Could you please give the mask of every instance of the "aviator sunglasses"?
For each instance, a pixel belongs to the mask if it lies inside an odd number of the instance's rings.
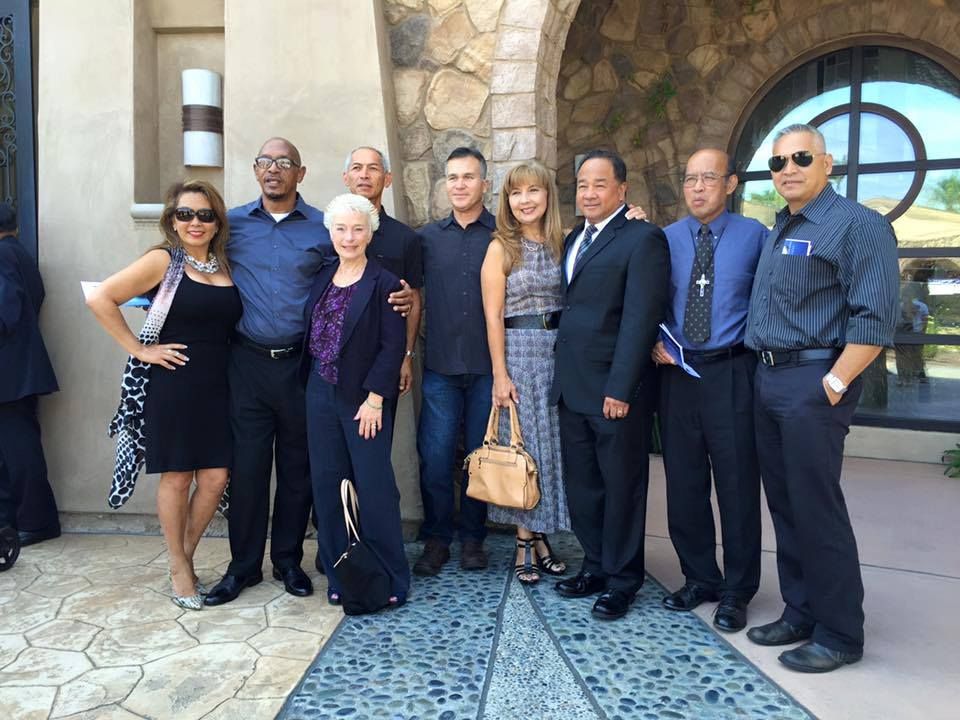
[[[183,222],[191,222],[196,217],[202,223],[207,224],[215,222],[217,218],[215,213],[212,209],[204,208],[197,210],[187,207],[180,207],[175,210],[174,215],[177,220]]]
[[[782,171],[787,164],[788,160],[792,159],[797,166],[802,168],[809,167],[816,156],[826,154],[824,153],[812,153],[808,150],[801,150],[795,152],[788,156],[780,155],[771,156],[768,161],[768,166],[772,172],[776,173]]]

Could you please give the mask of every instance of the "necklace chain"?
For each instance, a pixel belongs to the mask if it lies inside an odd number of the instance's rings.
[[[220,265],[216,255],[212,255],[208,256],[208,260],[204,262],[198,260],[188,253],[185,253],[185,259],[186,263],[198,271],[205,274],[213,274],[219,271]]]

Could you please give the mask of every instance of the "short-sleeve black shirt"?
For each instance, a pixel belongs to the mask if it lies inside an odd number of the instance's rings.
[[[399,278],[404,280],[413,288],[420,289],[423,284],[423,271],[420,236],[412,229],[403,223],[387,215],[382,206],[379,214],[380,224],[378,230],[374,233],[367,252],[368,257],[375,259],[379,264]]]
[[[495,217],[484,208],[480,217],[464,229],[451,216],[421,228],[425,296],[426,351],[425,367],[435,372],[448,375],[475,374],[488,374],[492,372],[487,341],[480,282],[480,271],[495,225]]]

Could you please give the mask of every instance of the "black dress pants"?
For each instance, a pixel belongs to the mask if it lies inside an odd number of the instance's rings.
[[[281,569],[301,565],[302,547],[312,503],[307,451],[304,389],[299,378],[299,356],[273,359],[250,348],[233,343],[228,370],[231,406],[231,425],[234,447],[230,484],[229,536],[232,559],[227,573],[245,577],[260,571],[264,557],[270,500],[269,494],[272,468],[276,462],[276,489],[274,494],[270,556],[274,567]]]
[[[639,402],[631,404],[628,416],[620,420],[609,420],[600,415],[585,415],[571,411],[560,401],[559,418],[565,485],[572,528],[585,552],[581,570],[607,578],[608,589],[617,589],[632,594],[639,590],[644,580],[644,549],[651,415],[650,409]]]
[[[791,624],[813,626],[813,641],[840,652],[861,652],[863,647],[863,589],[856,543],[840,484],[844,442],[863,386],[859,378],[853,382],[836,406],[830,406],[821,380],[833,364],[828,360],[774,366],[758,365],[755,386],[755,422],[761,473],[776,535],[780,588],[786,606],[782,617]]]
[[[736,356],[690,362],[701,375],[700,379],[690,376],[677,366],[665,365],[661,368],[659,412],[666,482],[669,533],[687,581],[749,602],[759,586],[761,549],[760,481],[754,430],[753,385],[757,361],[754,353],[742,353]],[[711,501],[711,473],[716,490],[721,525],[724,569],[722,575],[716,559],[716,532]]]
[[[0,526],[8,525],[27,532],[59,531],[60,526],[56,502],[48,480],[46,464],[41,441],[41,431],[37,416],[37,395],[31,395],[15,401],[0,403]]]

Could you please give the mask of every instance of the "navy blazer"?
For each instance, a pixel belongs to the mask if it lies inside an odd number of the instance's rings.
[[[369,260],[352,296],[345,315],[338,358],[338,379],[336,395],[341,410],[354,415],[370,391],[389,399],[395,398],[399,391],[399,377],[406,344],[406,320],[387,303],[387,296],[400,288],[400,280],[373,260]],[[309,347],[312,318],[314,308],[331,282],[339,264],[339,257],[326,260],[318,272],[304,309],[305,333],[300,366],[301,380],[306,384],[313,362]]]
[[[38,266],[14,236],[0,237],[0,370],[0,402],[12,402],[28,396],[54,392],[59,389],[53,369],[39,329],[38,316],[45,293]]]
[[[646,382],[652,375],[651,350],[658,337],[658,326],[665,316],[670,275],[670,258],[667,240],[661,229],[647,222],[627,220],[625,207],[599,233],[574,270],[573,277],[568,281],[563,263],[564,307],[559,326],[555,348],[555,367],[550,399],[555,405],[560,399],[574,412],[590,415],[601,415],[605,396],[630,404],[639,399],[642,386],[656,384]],[[568,254],[572,244],[583,229],[582,224],[565,239],[564,259]]]

